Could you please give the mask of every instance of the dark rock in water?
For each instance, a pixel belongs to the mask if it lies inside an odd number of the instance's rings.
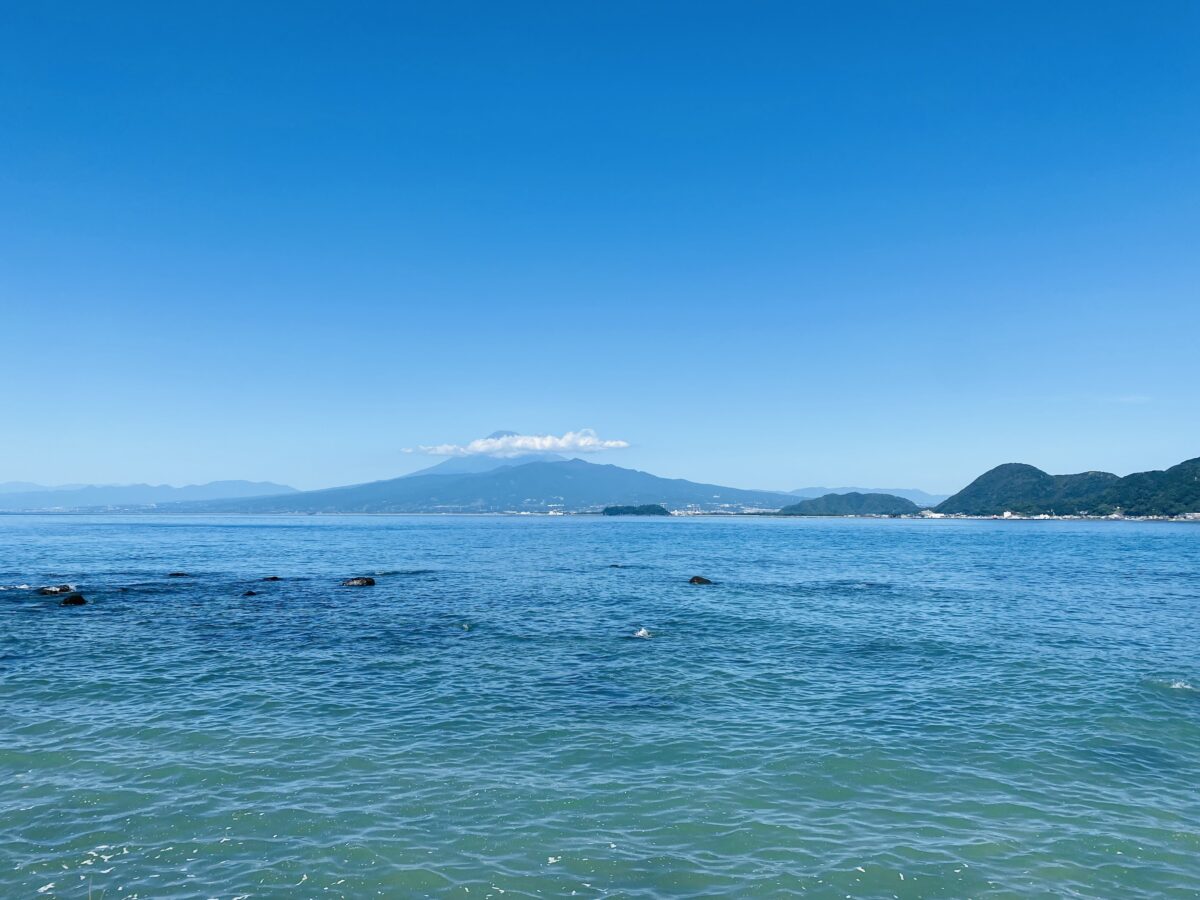
[[[710,585],[714,583],[705,577],[697,575],[692,577],[689,581],[689,584],[696,585]]]
[[[167,577],[178,578],[191,577],[189,573],[178,571],[168,573]]]
[[[252,590],[247,590],[241,595],[244,597],[248,597],[257,596],[259,592]]]
[[[342,586],[374,586],[376,583],[374,578],[368,577],[355,577],[342,582]]]
[[[60,602],[60,606],[79,606],[87,604],[87,600],[82,594],[76,593],[72,593],[65,597]]]
[[[70,594],[74,589],[68,584],[60,584],[62,585],[48,586],[39,588],[37,592],[40,595],[45,596],[61,594]]]
[[[280,576],[276,576],[267,576],[262,579],[265,582],[276,582],[282,580]]]
[[[611,564],[610,563],[609,568],[622,568],[624,567],[620,564]]]

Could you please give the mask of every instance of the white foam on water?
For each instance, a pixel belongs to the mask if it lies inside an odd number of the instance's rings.
[[[644,627],[643,627],[633,634],[633,637],[639,638],[649,639],[652,635],[650,631]]]
[[[1148,678],[1145,683],[1157,689],[1193,692],[1199,690],[1193,683],[1181,678]]]

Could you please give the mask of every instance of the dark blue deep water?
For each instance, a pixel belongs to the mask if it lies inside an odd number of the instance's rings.
[[[1191,897],[1200,895],[1200,525],[1160,523],[447,517],[123,518],[0,516],[0,897],[417,897]],[[91,603],[68,609],[31,589],[57,582],[75,583]],[[339,587],[354,575],[375,575],[375,588]],[[689,586],[695,573],[716,584]]]

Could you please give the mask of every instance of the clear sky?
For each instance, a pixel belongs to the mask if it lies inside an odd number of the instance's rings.
[[[757,488],[853,484],[953,491],[995,463],[1023,460],[1054,472],[1163,468],[1200,452],[1200,3],[1077,2],[565,3],[8,3],[0,16],[0,481],[185,483],[225,478],[269,479],[312,487],[389,477],[436,462],[402,448],[466,443],[501,428],[540,435],[594,428],[600,440],[631,444],[589,458],[671,475]]]

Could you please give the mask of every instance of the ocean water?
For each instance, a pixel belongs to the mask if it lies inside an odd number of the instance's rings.
[[[0,896],[100,898],[409,897],[1192,897],[1200,895],[1200,526],[1168,523],[444,517],[122,518],[0,516]],[[90,605],[66,609],[28,589],[63,581],[79,585]],[[339,587],[354,575],[375,575],[375,588]],[[716,584],[688,585],[695,573]]]

